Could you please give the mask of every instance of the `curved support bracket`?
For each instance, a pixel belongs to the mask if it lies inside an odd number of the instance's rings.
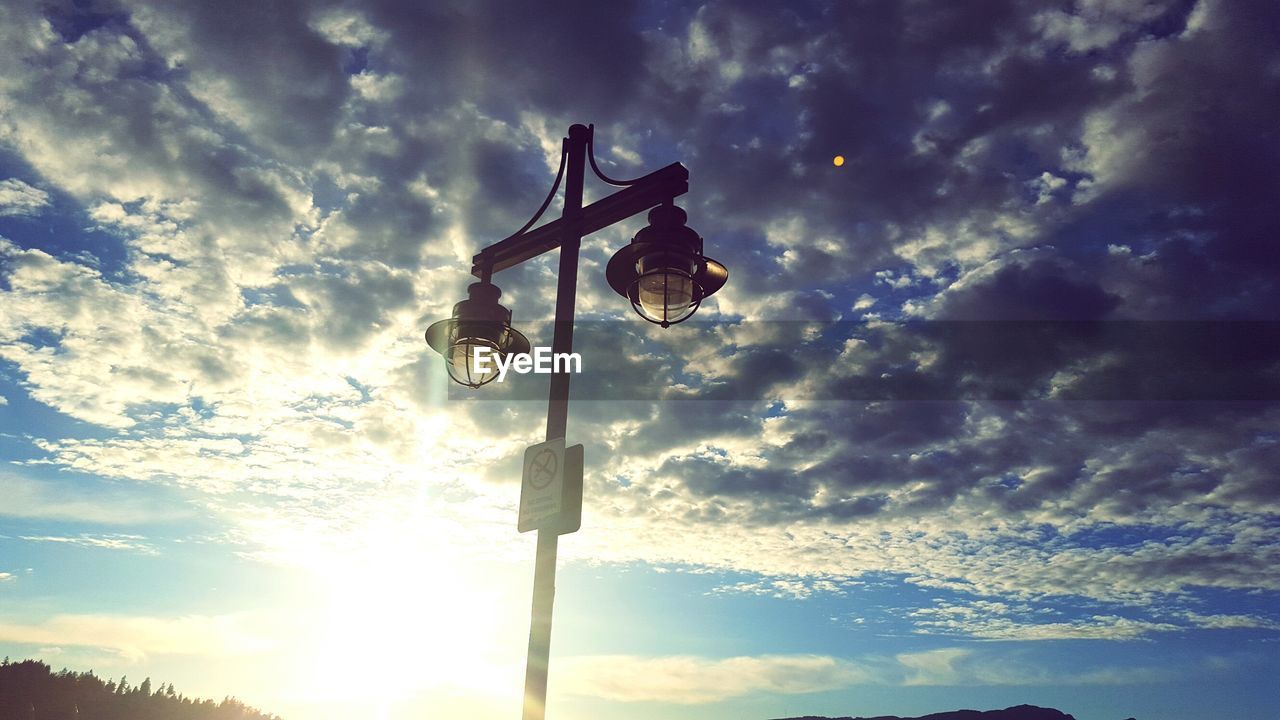
[[[551,189],[541,205],[534,215],[518,230],[509,237],[513,237],[521,235],[533,225],[543,214],[556,194],[562,179],[566,165],[566,160],[568,153],[568,139],[562,140],[562,150],[559,168]]]
[[[636,180],[632,185],[583,207],[579,222],[583,237],[661,204],[672,202],[675,198],[688,192],[688,170],[679,163],[674,163]],[[533,230],[512,236],[486,247],[473,257],[472,274],[479,278],[487,267],[490,272],[498,272],[558,247],[561,243],[563,220],[556,219]]]
[[[596,176],[606,183],[623,189],[582,208],[575,222],[582,236],[587,235],[658,205],[671,202],[688,191],[688,171],[678,162],[633,180],[619,180],[610,178],[601,172],[594,158],[593,142],[594,125],[586,126],[587,134],[586,156]],[[519,230],[504,239],[486,247],[473,257],[472,274],[486,281],[493,274],[561,246],[564,218],[556,219],[535,229],[529,230],[541,217],[556,194],[564,177],[569,155],[569,138],[563,141],[560,167],[550,192],[534,216]]]
[[[592,170],[599,179],[607,184],[617,187],[624,187],[633,185],[644,178],[640,178],[629,180],[621,180],[613,179],[604,174],[598,167],[594,154],[594,124],[588,126],[590,133],[588,137],[587,155]]]

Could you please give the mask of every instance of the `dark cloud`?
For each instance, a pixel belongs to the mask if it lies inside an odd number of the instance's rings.
[[[1026,264],[1012,263],[1001,268],[982,282],[960,288],[948,294],[943,308],[937,316],[943,319],[960,320],[1069,320],[1091,321],[1103,319],[1122,302],[1120,297],[1106,291],[1074,268],[1045,260],[1039,260]]]
[[[6,26],[5,139],[50,189],[60,187],[89,206],[114,198],[136,248],[172,274],[188,269],[231,299],[195,332],[291,369],[317,347],[336,357],[388,352],[359,383],[423,411],[446,404],[457,430],[505,440],[493,474],[518,473],[517,445],[541,433],[545,378],[527,377],[479,392],[443,390],[439,363],[420,346],[425,303],[445,313],[465,284],[470,254],[521,226],[551,185],[555,148],[568,122],[597,123],[597,153],[629,176],[679,159],[690,168],[689,218],[732,279],[694,322],[664,330],[645,325],[601,283],[601,241],[584,249],[577,340],[586,371],[574,379],[570,434],[589,444],[590,486],[615,514],[683,526],[748,524],[757,535],[801,524],[847,539],[866,528],[923,527],[992,537],[990,554],[1034,569],[994,580],[977,552],[919,572],[924,580],[1012,585],[1034,575],[1055,591],[1071,592],[1065,568],[1098,579],[1081,591],[1109,597],[1203,586],[1275,588],[1277,580],[1258,559],[1273,557],[1276,380],[1277,226],[1280,10],[1266,3],[865,2],[760,4],[714,1],[696,5],[578,2],[556,8],[490,3],[122,3],[89,11],[29,5]],[[547,346],[554,285],[554,255],[495,277],[522,330]],[[201,390],[235,385],[235,363],[215,351],[195,357]],[[1087,532],[1118,525],[1159,538],[1137,548]],[[372,420],[362,423],[377,444],[395,434]],[[1041,545],[1027,528],[1062,527]],[[638,220],[606,236],[625,242]]]
[[[267,141],[276,147],[310,151],[328,144],[332,139],[339,112],[351,89],[342,65],[343,51],[323,38],[309,25],[313,8],[302,2],[261,2],[233,0],[225,3],[144,3],[145,7],[129,7],[132,17],[179,73],[188,74],[197,91],[213,105],[213,110],[231,115],[258,142]]]
[[[642,69],[643,48],[638,27],[633,24],[637,4],[576,2],[558,6],[553,13],[536,5],[511,6],[495,2],[432,5],[378,2],[361,5],[374,25],[388,32],[406,68],[424,72],[422,101],[443,99],[454,103],[464,96],[479,105],[510,115],[515,108],[532,107],[555,113],[585,113],[602,120],[621,112]]]
[[[1109,279],[1126,295],[1126,308],[1145,316],[1272,318],[1277,300],[1275,239],[1280,233],[1270,199],[1280,192],[1280,146],[1274,133],[1280,78],[1273,72],[1280,53],[1267,38],[1280,28],[1280,11],[1267,3],[1207,4],[1183,37],[1140,43],[1129,58],[1129,82],[1136,88],[1100,112],[1090,141],[1097,144],[1107,186],[1125,205],[1097,215],[1124,233],[1106,233],[1112,241],[1132,245],[1134,259],[1125,258],[1124,271],[1111,270]],[[1071,232],[1063,240],[1079,243],[1081,232]]]

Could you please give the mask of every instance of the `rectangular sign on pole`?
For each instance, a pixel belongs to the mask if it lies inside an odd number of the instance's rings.
[[[558,534],[572,533],[580,529],[583,467],[583,448],[581,444],[566,448],[562,437],[531,446],[525,452],[518,524],[519,533],[539,529],[553,530]]]

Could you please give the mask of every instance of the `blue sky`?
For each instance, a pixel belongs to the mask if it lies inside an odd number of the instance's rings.
[[[1056,706],[1081,720],[1271,718],[1277,705],[1280,568],[1276,216],[1280,14],[1267,2],[1115,0],[878,3],[640,2],[531,5],[303,1],[274,3],[21,2],[0,15],[0,653],[220,698],[228,694],[291,719],[514,716],[520,705],[534,542],[515,531],[521,454],[545,428],[539,377],[471,393],[451,386],[421,333],[463,297],[472,253],[520,227],[550,186],[569,124],[595,123],[597,160],[611,177],[634,177],[679,160],[692,174],[682,205],[731,280],[689,323],[663,330],[639,320],[604,282],[604,264],[643,224],[639,217],[584,240],[577,298],[584,372],[575,378],[567,441],[587,447],[583,530],[562,540],[548,712],[563,719],[916,715],[963,707]],[[518,328],[549,345],[555,253],[494,276]]]

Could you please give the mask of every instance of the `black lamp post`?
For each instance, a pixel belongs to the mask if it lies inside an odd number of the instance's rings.
[[[625,181],[610,179],[598,169],[593,152],[593,127],[574,124],[563,142],[560,168],[552,189],[535,215],[516,233],[481,250],[473,259],[472,274],[481,280],[469,287],[469,298],[455,305],[453,317],[433,324],[426,332],[428,345],[445,356],[451,378],[474,389],[492,380],[495,373],[476,373],[472,360],[480,347],[499,355],[529,352],[529,341],[511,326],[511,312],[497,303],[501,292],[490,282],[492,274],[559,247],[560,251],[552,353],[571,353],[580,238],[650,209],[649,224],[609,261],[605,276],[613,289],[628,299],[641,317],[665,327],[683,321],[696,311],[702,300],[719,290],[727,280],[726,267],[702,255],[702,237],[685,225],[686,213],[674,205],[674,199],[688,191],[688,171],[677,162],[637,179]],[[554,585],[559,528],[540,528],[538,536],[523,715],[524,720],[540,720],[544,718]],[[564,439],[566,433],[570,374],[558,370],[551,377],[546,440]],[[602,181],[622,189],[585,207],[581,203],[587,163]],[[563,177],[566,192],[561,218],[530,231],[554,197]]]

